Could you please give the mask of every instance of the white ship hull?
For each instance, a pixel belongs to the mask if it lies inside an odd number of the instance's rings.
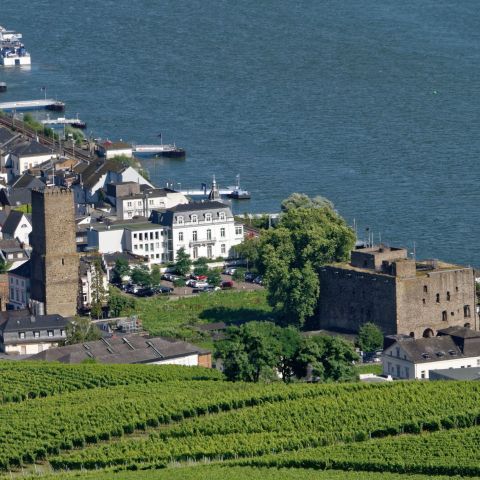
[[[23,56],[18,56],[6,57],[0,56],[0,65],[7,66],[27,66],[31,65],[31,59],[30,55],[27,55]]]

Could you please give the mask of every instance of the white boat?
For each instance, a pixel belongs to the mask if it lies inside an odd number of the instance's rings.
[[[22,34],[17,32],[8,30],[1,26],[0,27],[0,65],[7,66],[22,66],[31,65],[31,57],[29,52],[25,48],[24,44],[21,42]]]

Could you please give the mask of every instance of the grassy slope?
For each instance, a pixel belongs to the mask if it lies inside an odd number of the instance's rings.
[[[159,335],[194,340],[202,339],[194,327],[200,324],[214,322],[224,322],[228,324],[254,320],[264,320],[272,318],[272,311],[266,300],[266,291],[224,291],[207,294],[201,294],[193,297],[170,300],[164,297],[144,298],[137,299],[137,309],[139,316],[142,320],[144,328],[153,335]]]

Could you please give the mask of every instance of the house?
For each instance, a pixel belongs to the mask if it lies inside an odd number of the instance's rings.
[[[0,259],[8,265],[9,270],[13,269],[17,267],[26,262],[30,258],[27,252],[17,239],[2,239],[0,242]]]
[[[18,310],[25,309],[29,306],[30,296],[31,261],[28,260],[15,268],[8,271],[9,300],[8,307],[9,309]]]
[[[407,337],[399,338],[386,348],[382,355],[383,375],[390,375],[394,378],[401,379],[428,379],[432,370],[467,368],[480,366],[480,332],[464,327],[452,327],[439,331],[439,335],[435,337],[417,338]]]
[[[132,218],[136,216],[140,216],[148,218],[153,210],[168,209],[180,204],[184,204],[188,203],[187,197],[181,193],[170,189],[162,188],[153,188],[145,184],[140,184],[136,182],[124,182],[120,183],[107,185],[107,197],[112,204],[116,207],[117,218],[123,220]]]
[[[97,149],[99,156],[102,156],[108,159],[110,159],[116,156],[122,156],[133,157],[133,150],[132,145],[122,141],[113,142],[111,141],[106,141],[101,144],[99,144]]]
[[[25,245],[29,245],[29,236],[32,230],[31,219],[27,215],[22,212],[15,210],[11,210],[2,226],[2,235],[4,239],[14,239],[18,240],[21,244]]]
[[[3,210],[8,210],[6,209],[30,205],[31,203],[31,194],[32,190],[29,188],[14,188],[8,187],[0,190],[0,209]]]
[[[203,202],[193,202],[176,206],[164,211],[153,211],[151,218],[152,222],[163,226],[168,229],[169,238],[167,256],[168,261],[172,261],[176,258],[178,251],[183,247],[193,260],[200,257],[215,258],[219,257],[226,258],[234,256],[233,247],[243,241],[244,237],[243,225],[235,222],[232,212],[229,206],[218,201],[207,201]]]
[[[355,332],[366,322],[373,322],[383,331],[384,335],[405,334],[416,337],[434,336],[438,330],[451,326],[464,326],[478,329],[478,321],[475,309],[476,300],[474,272],[472,268],[434,260],[417,261],[409,258],[406,249],[380,245],[351,251],[351,263],[338,263],[322,267],[320,272],[321,294],[319,301],[319,328]]]
[[[120,161],[112,159],[99,159],[87,165],[82,163],[74,166],[73,170],[78,176],[78,180],[72,187],[75,194],[75,202],[80,204],[87,203],[93,203],[101,199],[101,197],[106,189],[108,184],[115,183],[134,182],[154,188],[153,185],[131,166]],[[102,190],[102,194],[98,193]]]
[[[105,302],[108,297],[108,281],[106,272],[103,269],[103,263],[101,257],[95,256],[85,256],[80,258],[80,267],[79,265],[80,277],[79,306],[82,311],[90,310],[95,293],[94,292],[97,287],[97,282],[96,277],[98,270],[94,263],[98,260],[101,266],[100,271],[101,279],[99,283],[103,289]]]
[[[171,364],[189,366],[202,366],[211,369],[211,352],[186,342],[170,340],[160,337],[148,337],[137,335],[124,335],[78,344],[61,347],[44,351],[27,359],[34,361],[42,360],[49,361],[56,361],[64,363],[80,363],[86,360],[91,359],[99,363],[110,364],[151,364],[160,365]]]
[[[48,160],[54,156],[52,149],[36,141],[26,141],[19,143],[12,147],[9,152],[9,158],[7,166],[11,168],[11,174],[14,176],[19,176],[24,172],[41,164]]]
[[[7,353],[29,354],[35,354],[56,346],[66,339],[66,330],[69,320],[59,315],[47,315],[39,316],[31,315],[30,310],[15,310],[13,311],[0,312],[0,351]]]

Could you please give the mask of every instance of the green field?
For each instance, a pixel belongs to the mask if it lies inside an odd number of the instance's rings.
[[[342,479],[408,479],[480,477],[480,382],[391,382],[383,384],[317,384],[295,383],[248,384],[225,382],[218,372],[192,367],[125,365],[112,366],[89,364],[75,366],[50,364],[2,362],[0,366],[2,406],[0,468],[6,478],[85,478],[139,480],[160,479]]]
[[[196,329],[197,325],[214,322],[223,322],[231,324],[255,320],[267,320],[273,318],[272,310],[266,299],[266,294],[265,290],[245,291],[234,291],[223,291],[207,294],[201,294],[191,297],[173,300],[163,297],[140,298],[136,300],[136,310],[143,323],[143,326],[150,334],[192,340],[209,340],[207,336],[201,336]]]

